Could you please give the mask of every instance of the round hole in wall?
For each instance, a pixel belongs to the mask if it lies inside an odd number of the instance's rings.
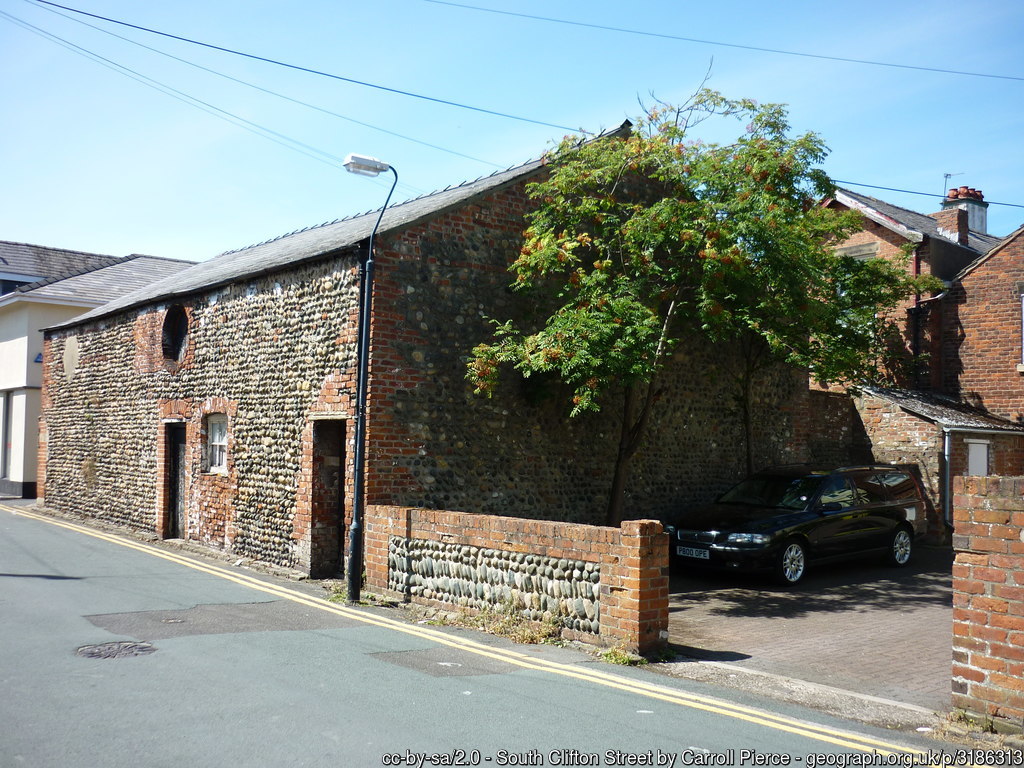
[[[180,361],[186,348],[188,333],[188,316],[185,310],[181,305],[176,304],[169,307],[165,315],[162,332],[162,347],[163,357],[168,360]]]

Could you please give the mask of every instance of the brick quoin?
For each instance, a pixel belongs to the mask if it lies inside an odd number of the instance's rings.
[[[1024,520],[1018,514],[1024,507],[1024,478],[955,478],[954,535],[956,561],[953,574],[954,614],[952,685],[953,705],[975,715],[990,719],[1001,727],[1017,730],[1024,728],[1024,683],[1022,677],[1024,652],[1024,602],[1024,550],[1012,551],[1024,542]]]

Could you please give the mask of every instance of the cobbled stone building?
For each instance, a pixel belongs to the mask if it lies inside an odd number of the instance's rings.
[[[315,227],[212,259],[49,330],[45,342],[40,491],[49,507],[101,517],[166,537],[184,537],[243,555],[324,575],[339,570],[351,493],[360,266],[377,216],[374,212]],[[603,520],[618,432],[616,410],[568,421],[559,392],[510,377],[493,400],[474,396],[465,377],[467,355],[492,332],[488,319],[521,316],[531,308],[524,297],[511,293],[507,267],[519,252],[529,200],[524,186],[545,168],[539,161],[387,208],[377,236],[367,415],[367,503],[598,524]],[[629,518],[655,518],[717,494],[745,472],[742,420],[734,400],[729,351],[691,343],[678,349],[645,445],[634,463],[627,504]],[[845,447],[818,434],[805,375],[782,367],[764,377],[754,399],[754,452],[758,465],[809,459],[808,446],[816,443],[841,454]]]

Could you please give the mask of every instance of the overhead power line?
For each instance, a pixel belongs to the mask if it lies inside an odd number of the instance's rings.
[[[589,133],[580,129],[465,104],[359,80],[278,60],[225,47],[161,31],[43,0],[34,0],[39,3],[103,21],[218,51],[302,72],[430,102],[495,116],[576,133]]]
[[[1,10],[0,16],[38,35],[42,36],[94,61],[175,98],[286,147],[319,161],[334,165],[341,162],[341,158],[246,119],[182,92],[48,32]],[[330,111],[213,70],[86,23],[89,27],[197,68],[301,105],[377,130],[440,150],[492,165],[495,164],[395,133]],[[347,78],[319,72],[204,43],[111,19],[42,0],[30,0],[38,3],[159,35],[242,56],[343,80]],[[424,0],[428,2],[495,13],[590,27],[675,39],[689,40],[667,35],[581,23],[482,8],[439,0]],[[935,194],[837,179],[832,179],[835,183],[927,197],[938,197]],[[999,77],[1003,76],[933,69],[932,71],[988,77]],[[992,201],[985,201],[991,205],[1019,208],[1024,208],[1024,204],[1020,204]],[[495,112],[490,114],[530,122],[536,121]],[[891,65],[846,59],[837,60],[901,67],[905,65]],[[541,123],[550,127],[565,128],[553,124]],[[1006,79],[1024,80],[1024,78],[1006,77]],[[489,111],[470,107],[464,107],[478,111]],[[465,106],[449,102],[441,102],[459,106]],[[792,54],[811,56],[811,54]],[[710,44],[731,45],[723,43]],[[791,53],[783,51],[772,52]]]
[[[930,197],[941,197],[933,193],[927,193],[862,183],[835,179],[831,179],[835,183],[881,190]],[[985,200],[990,205],[1020,208],[1024,208],[1024,204],[1017,204],[991,201]]]
[[[308,157],[336,168],[342,164],[344,159],[235,114],[167,85],[58,36],[4,11],[0,11],[0,18],[4,19],[118,73],[234,125]],[[413,187],[407,187],[418,193],[423,191]]]
[[[496,163],[466,154],[377,126],[289,96],[182,58],[103,28],[61,12],[54,8],[46,7],[47,11],[68,20],[144,49],[214,75],[290,102],[357,125],[430,148],[497,168],[505,167]]]
[[[808,58],[841,62],[966,76],[1019,81],[1024,81],[1024,76],[1018,76],[983,73],[895,63],[793,51],[688,37],[663,33],[542,16],[482,7],[445,0],[423,0],[425,2],[468,10],[546,22],[677,41]]]

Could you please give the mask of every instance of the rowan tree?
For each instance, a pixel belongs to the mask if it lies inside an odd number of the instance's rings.
[[[757,372],[769,359],[805,368],[820,381],[871,382],[881,376],[884,313],[919,288],[900,264],[882,260],[859,261],[839,254],[834,247],[860,226],[859,215],[822,206],[835,187],[820,166],[828,150],[816,133],[791,136],[785,106],[730,99],[704,89],[680,107],[659,104],[638,119],[628,135],[587,140],[571,135],[549,154],[546,177],[526,187],[534,203],[520,254],[511,267],[515,290],[536,295],[535,302],[554,309],[535,327],[527,328],[508,320],[495,320],[494,339],[474,348],[467,375],[480,394],[494,392],[502,366],[513,366],[524,378],[545,372],[568,384],[570,416],[599,410],[612,394],[622,398],[622,423],[607,512],[607,524],[621,523],[629,465],[639,447],[659,392],[659,378],[683,337],[699,332],[711,343],[726,343],[749,350],[737,374],[737,401],[743,413],[750,464],[750,394]],[[733,118],[746,126],[729,144],[704,143],[691,134],[709,118]]]

